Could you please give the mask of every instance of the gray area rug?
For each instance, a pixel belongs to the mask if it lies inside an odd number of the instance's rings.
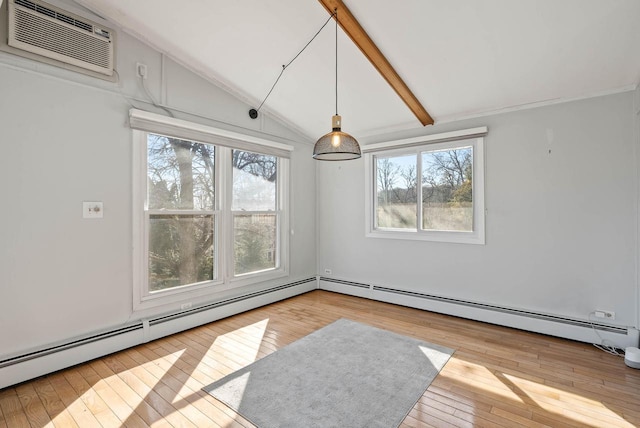
[[[341,319],[219,380],[203,389],[261,428],[282,427],[379,427],[384,428],[397,427],[407,415],[452,354],[454,350],[344,319]]]

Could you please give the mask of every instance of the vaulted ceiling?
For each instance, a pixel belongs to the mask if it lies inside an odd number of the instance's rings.
[[[393,2],[379,0],[344,0],[345,4],[437,123],[517,107],[584,97],[633,88],[640,80],[640,0],[409,0]],[[330,15],[317,0],[198,0],[76,0],[135,36],[255,106],[265,97],[282,68],[311,38]],[[330,130],[330,118],[335,112],[334,27],[331,22],[285,72],[261,112],[273,115],[315,140]],[[346,35],[340,30],[338,37],[339,91],[338,109],[343,118],[343,130],[358,138],[397,130],[423,127],[418,120]]]

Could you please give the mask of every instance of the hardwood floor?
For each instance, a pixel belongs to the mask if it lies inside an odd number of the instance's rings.
[[[590,345],[322,291],[309,293],[133,348],[0,391],[0,427],[156,427],[252,427],[250,423],[200,389],[206,385],[340,318],[346,318],[456,349],[455,353],[404,421],[402,427],[496,426],[559,427],[629,427],[640,426],[640,371],[626,367],[622,358],[606,354]]]

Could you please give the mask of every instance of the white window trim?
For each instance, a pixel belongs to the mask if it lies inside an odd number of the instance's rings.
[[[289,209],[288,203],[289,199],[289,159],[283,158],[278,158],[278,184],[277,189],[278,209],[272,213],[277,214],[277,229],[279,233],[277,237],[276,248],[281,250],[277,252],[278,258],[277,268],[237,275],[234,274],[233,225],[232,194],[225,189],[231,189],[232,177],[233,172],[232,168],[226,168],[224,183],[229,183],[222,192],[222,196],[226,202],[223,217],[223,232],[227,245],[224,252],[225,260],[225,286],[217,289],[228,289],[248,285],[254,283],[287,276],[289,272],[289,238],[288,230],[289,219],[288,215]],[[231,149],[227,149],[227,158],[231,157]]]
[[[365,237],[375,238],[428,241],[485,245],[485,206],[484,189],[485,185],[484,154],[484,137],[487,133],[487,127],[479,127],[470,129],[407,139],[379,143],[368,145],[363,148],[365,164]],[[375,229],[375,219],[377,180],[374,164],[375,156],[397,156],[405,154],[416,154],[423,150],[436,150],[450,148],[464,145],[473,146],[473,231],[442,231],[415,229]],[[419,203],[418,209],[422,208]]]
[[[151,309],[209,296],[236,288],[289,276],[289,211],[290,207],[289,190],[289,155],[293,147],[285,144],[184,121],[138,110],[130,109],[130,118],[133,131],[132,181],[133,185],[132,201],[133,261],[133,312]],[[146,197],[145,193],[147,176],[147,133],[167,134],[153,130],[155,123],[161,131],[170,130],[173,137],[193,140],[189,125],[199,132],[202,138],[193,141],[215,144],[216,148],[216,204],[214,217],[217,224],[217,233],[215,253],[218,278],[213,280],[179,287],[152,294],[147,292],[148,281],[147,256],[148,252]],[[223,162],[218,159],[231,159],[231,153],[233,149],[243,150],[278,156],[278,211],[278,267],[263,271],[234,276],[233,270],[233,240],[232,219],[230,215],[231,199],[232,168],[230,162]],[[221,146],[217,144],[216,136],[223,139]],[[144,127],[137,122],[140,118],[144,118]]]
[[[418,146],[449,141],[453,141],[470,139],[476,137],[481,137],[487,135],[488,131],[488,127],[477,127],[468,129],[435,134],[398,140],[394,140],[385,142],[369,144],[362,147],[362,152],[375,152],[391,150],[407,147]]]
[[[225,146],[237,149],[288,158],[293,150],[293,146],[261,138],[227,130],[152,113],[136,109],[130,109],[129,116],[130,128],[162,135],[169,135],[187,140],[213,144],[217,147]]]

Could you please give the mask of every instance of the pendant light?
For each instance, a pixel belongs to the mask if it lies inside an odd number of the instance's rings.
[[[326,134],[319,139],[315,144],[313,154],[313,158],[317,160],[335,161],[356,159],[361,157],[361,153],[359,145],[355,138],[348,134],[341,131],[341,117],[338,113],[338,62],[337,45],[338,15],[336,8],[335,13],[335,91],[336,114],[332,118],[332,132]]]

